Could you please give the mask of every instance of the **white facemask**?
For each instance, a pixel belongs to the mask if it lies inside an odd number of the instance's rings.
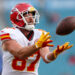
[[[25,18],[24,18],[23,13],[21,14],[17,8],[16,9],[21,16],[25,24],[26,24],[25,27],[19,27],[24,29],[27,29],[27,30],[33,30],[35,28],[35,25],[28,25],[27,21],[25,20]],[[39,17],[40,17],[39,13],[37,12],[38,15],[37,16],[35,15],[35,19],[34,20],[36,19],[36,16],[38,21],[36,23],[39,23]],[[35,22],[34,22],[35,23]]]

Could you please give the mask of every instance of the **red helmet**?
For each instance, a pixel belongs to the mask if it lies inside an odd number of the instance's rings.
[[[39,23],[39,14],[37,10],[31,5],[27,3],[20,3],[18,4],[11,10],[10,19],[14,26],[22,28],[29,30],[30,30],[34,29],[34,25],[28,25],[28,24],[23,15],[25,13],[31,12],[35,12],[35,15],[33,16],[35,20],[34,19],[34,24]]]

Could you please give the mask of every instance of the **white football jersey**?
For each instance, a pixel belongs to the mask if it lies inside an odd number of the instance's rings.
[[[40,59],[40,55],[39,50],[35,53],[29,57],[28,57],[24,60],[18,58],[13,56],[10,52],[6,51],[3,50],[3,66],[2,75],[38,75],[38,70]],[[40,31],[37,29],[32,30],[34,31],[34,35],[32,40],[30,41],[26,38],[22,32],[17,28],[6,28],[0,31],[0,38],[1,42],[8,40],[12,40],[11,39],[15,40],[23,47],[31,45],[33,45],[36,39],[38,39],[42,33],[42,31]]]

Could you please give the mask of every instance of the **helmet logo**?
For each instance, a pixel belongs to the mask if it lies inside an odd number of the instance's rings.
[[[31,11],[35,11],[35,8],[34,7],[30,7],[29,6],[28,11],[33,12]]]

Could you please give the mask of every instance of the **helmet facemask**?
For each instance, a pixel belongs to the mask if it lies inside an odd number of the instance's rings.
[[[39,18],[40,16],[37,10],[35,9],[34,11],[30,11],[24,12],[25,11],[21,12],[16,8],[17,13],[18,11],[17,19],[19,20],[23,20],[25,24],[24,27],[19,27],[19,26],[17,27],[22,28],[28,30],[33,30],[35,28],[35,24],[39,23]],[[34,24],[32,26],[31,24],[27,22],[25,18],[30,18],[28,17],[32,17],[34,22]],[[24,17],[25,14],[28,14],[31,13],[34,15],[32,16]],[[17,26],[17,25],[16,24],[16,26]]]

